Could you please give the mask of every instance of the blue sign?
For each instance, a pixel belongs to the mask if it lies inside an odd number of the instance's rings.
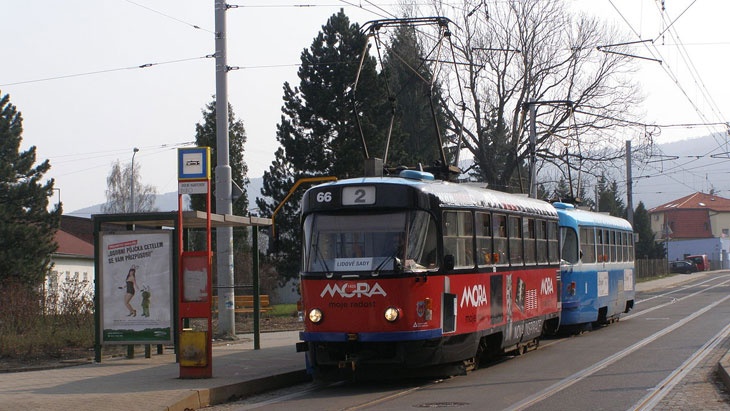
[[[178,180],[191,180],[210,179],[210,147],[197,147],[195,148],[182,148],[178,149]]]

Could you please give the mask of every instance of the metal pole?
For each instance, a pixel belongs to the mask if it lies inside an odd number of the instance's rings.
[[[136,154],[139,150],[136,146],[133,150],[133,154],[132,158],[131,169],[130,198],[130,212],[134,214],[134,207],[135,209],[134,202],[134,159]]]
[[[633,189],[632,182],[632,156],[631,141],[626,139],[626,163],[627,185],[627,218],[633,228],[634,222],[633,197],[632,191]]]
[[[529,198],[537,198],[536,169],[536,106],[534,98],[529,98],[529,113],[530,117],[529,134],[530,158],[530,175]]]
[[[254,331],[254,349],[256,350],[260,349],[260,292],[259,269],[259,258],[258,235],[258,226],[252,226],[252,235],[253,277],[254,310],[254,321],[253,325]]]
[[[216,214],[232,214],[231,187],[231,168],[229,164],[229,140],[227,82],[226,16],[227,6],[224,0],[215,0],[215,10],[216,88],[216,140],[217,162],[215,170]],[[216,229],[216,261],[219,296],[218,301],[218,331],[221,336],[235,338],[234,286],[233,237],[231,227],[221,227]]]

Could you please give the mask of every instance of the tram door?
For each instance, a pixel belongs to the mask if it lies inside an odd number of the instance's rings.
[[[503,279],[502,275],[494,275],[490,277],[490,298],[491,324],[500,324],[503,320],[503,305],[504,301],[503,292]]]
[[[457,302],[457,295],[450,292],[450,277],[444,277],[444,289],[442,305],[442,317],[443,323],[442,327],[444,333],[454,332],[456,328]]]

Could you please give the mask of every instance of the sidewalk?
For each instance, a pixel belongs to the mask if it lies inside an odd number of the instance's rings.
[[[251,334],[239,336],[242,340],[225,344],[215,344],[213,348],[213,379],[179,379],[179,366],[172,351],[159,355],[153,353],[150,359],[138,354],[134,359],[121,358],[105,360],[98,364],[88,364],[58,369],[0,374],[0,410],[47,410],[102,411],[106,410],[171,411],[195,410],[207,405],[225,402],[230,398],[241,397],[306,381],[308,377],[304,371],[305,362],[303,353],[296,353],[294,345],[298,340],[298,331],[261,333],[261,350],[253,350],[253,338]],[[657,280],[636,284],[636,291],[647,291],[675,286],[684,282],[716,273],[706,272],[687,275],[680,274]],[[718,364],[718,372],[730,388],[730,352]]]
[[[0,410],[64,410],[87,411],[120,410],[181,411],[200,408],[207,405],[224,402],[232,396],[243,396],[307,381],[308,377],[304,371],[304,357],[302,353],[296,353],[294,345],[298,340],[298,331],[261,334],[261,350],[253,350],[253,335],[241,335],[242,341],[213,346],[213,379],[179,379],[179,366],[172,351],[160,355],[152,354],[151,358],[137,355],[134,359],[110,359],[99,363],[49,370],[0,374]]]

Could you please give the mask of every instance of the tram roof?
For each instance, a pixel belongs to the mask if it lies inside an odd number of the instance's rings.
[[[438,199],[442,205],[458,207],[477,207],[557,217],[557,213],[553,206],[547,202],[518,194],[511,194],[477,186],[473,184],[453,183],[440,180],[431,181],[396,177],[365,177],[342,180],[325,184],[332,185],[365,184],[398,184],[411,186],[427,194],[432,195]]]
[[[569,225],[592,226],[619,229],[632,231],[633,229],[631,225],[627,220],[606,214],[579,209],[571,204],[561,203],[554,203],[554,206],[557,208],[561,224]]]

